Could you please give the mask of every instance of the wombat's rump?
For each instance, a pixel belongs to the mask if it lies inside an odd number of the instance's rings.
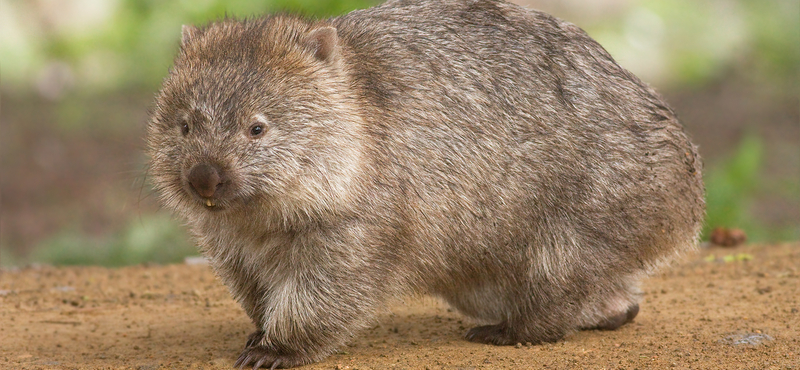
[[[601,47],[576,26],[544,14],[499,1],[394,1],[325,21],[278,16],[242,21],[226,20],[201,28],[185,27],[180,53],[159,95],[147,130],[152,177],[165,205],[186,220],[202,251],[257,326],[237,363],[288,367],[320,360],[369,323],[389,299],[411,293],[439,295],[463,313],[485,323],[465,334],[468,340],[497,344],[554,341],[579,328],[613,329],[632,319],[638,310],[638,279],[672,256],[695,245],[704,211],[700,158],[671,110],[653,90],[615,63]]]

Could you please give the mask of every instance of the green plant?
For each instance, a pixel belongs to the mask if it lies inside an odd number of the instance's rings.
[[[41,13],[34,2],[11,2],[7,8],[9,24],[2,28],[4,39],[0,46],[0,57],[3,61],[5,90],[15,92],[24,91],[32,87],[43,71],[53,67],[65,74],[77,90],[89,94],[129,88],[155,89],[166,73],[178,47],[182,24],[202,24],[227,17],[247,18],[281,11],[317,17],[325,17],[338,15],[357,8],[364,8],[377,4],[378,0],[210,0],[194,2],[180,1],[123,0],[115,2],[107,2],[90,12],[70,4],[63,6],[70,11],[55,17],[55,26],[50,26],[44,22],[20,22],[25,16]],[[93,18],[90,13],[100,13]],[[82,26],[80,19],[87,19]]]
[[[154,214],[132,220],[124,231],[105,237],[91,237],[79,231],[73,230],[65,230],[41,244],[30,257],[30,260],[57,265],[91,265],[114,266],[132,265],[146,262],[167,263],[181,262],[186,256],[198,254],[197,250],[189,241],[184,231],[168,214]]]
[[[707,238],[712,229],[719,226],[743,228],[747,233],[761,227],[750,215],[749,210],[750,203],[758,188],[764,148],[762,140],[754,135],[747,135],[743,139],[731,157],[722,163],[706,172],[705,180],[707,197],[707,214],[705,227],[703,233],[703,239]]]

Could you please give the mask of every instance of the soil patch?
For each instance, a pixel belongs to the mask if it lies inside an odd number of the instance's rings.
[[[786,244],[704,249],[645,281],[641,310],[634,322],[614,331],[581,331],[555,344],[498,347],[467,342],[460,338],[472,323],[434,298],[415,298],[388,308],[373,326],[327,360],[302,369],[402,369],[587,368],[800,369],[800,244]],[[207,265],[167,265],[111,269],[96,267],[34,267],[0,271],[0,369],[39,369],[230,369],[253,326]]]

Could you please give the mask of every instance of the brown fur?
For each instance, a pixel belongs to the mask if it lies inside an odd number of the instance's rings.
[[[237,363],[289,367],[321,360],[370,323],[388,299],[415,292],[441,296],[460,311],[488,325],[470,329],[467,339],[496,344],[554,341],[579,328],[614,328],[631,320],[638,310],[638,281],[656,266],[695,245],[705,211],[700,159],[673,112],[653,90],[614,62],[605,50],[576,26],[541,13],[493,0],[450,0],[442,1],[390,1],[381,6],[317,22],[285,15],[243,21],[225,20],[202,28],[186,27],[179,55],[160,93],[147,131],[153,180],[166,206],[186,220],[203,252],[257,327]]]

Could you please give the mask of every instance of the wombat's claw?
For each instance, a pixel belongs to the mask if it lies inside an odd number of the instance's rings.
[[[263,330],[257,330],[249,335],[246,343],[245,348],[253,347],[254,346],[259,344],[263,338],[265,333]]]
[[[281,358],[277,357],[264,347],[262,346],[255,346],[246,348],[233,365],[241,370],[246,366],[253,363],[253,370],[256,370],[265,365],[269,365],[270,370],[274,370],[285,363]]]

